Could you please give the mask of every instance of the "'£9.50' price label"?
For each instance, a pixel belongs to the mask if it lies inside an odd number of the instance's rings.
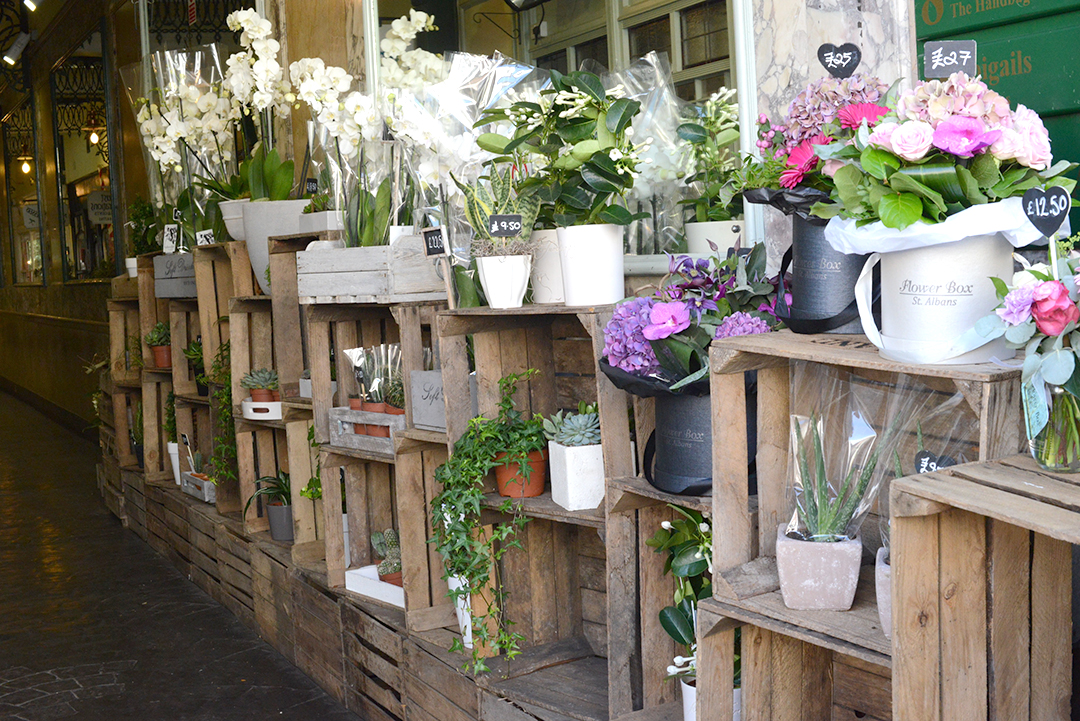
[[[491,236],[496,237],[516,237],[522,233],[522,216],[519,214],[510,214],[502,215],[494,214],[489,216],[488,227]]]

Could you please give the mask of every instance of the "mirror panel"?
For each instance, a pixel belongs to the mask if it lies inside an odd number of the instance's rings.
[[[35,116],[32,97],[28,95],[3,121],[5,173],[8,206],[9,236],[11,240],[12,279],[15,284],[43,284],[43,255],[40,210],[41,206],[38,179],[37,146],[35,128]]]

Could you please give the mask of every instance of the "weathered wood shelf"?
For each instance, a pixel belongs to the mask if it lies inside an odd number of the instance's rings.
[[[564,721],[569,718],[578,721],[604,721],[608,720],[607,663],[605,659],[590,655],[585,657],[547,666],[526,674],[506,679],[500,679],[494,674],[479,679],[480,687],[495,693],[500,697],[510,700],[544,721]],[[516,660],[508,664],[512,670]]]
[[[536,497],[517,499],[508,498],[495,493],[487,493],[482,500],[482,507],[499,510],[508,499],[515,506],[519,507],[524,515],[531,518],[539,518],[595,528],[603,528],[605,524],[604,512],[602,507],[590,510],[572,511],[563,508],[552,501],[550,490]]]
[[[614,501],[613,511],[618,512],[656,503],[677,505],[686,508],[697,511],[708,517],[712,515],[712,495],[694,496],[685,496],[666,493],[654,487],[644,477],[621,477],[608,480],[608,489],[624,496]],[[624,498],[628,495],[634,499]]]
[[[176,394],[175,399],[177,403],[183,403],[191,405],[204,406],[210,406],[210,401],[209,396],[204,396],[184,394]]]
[[[361,461],[375,462],[393,465],[396,460],[396,456],[392,453],[382,453],[377,451],[357,449],[333,445],[328,444],[322,444],[322,448],[327,452]]]

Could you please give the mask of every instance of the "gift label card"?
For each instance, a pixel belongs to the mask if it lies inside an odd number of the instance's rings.
[[[516,237],[520,235],[522,230],[522,216],[519,214],[506,214],[504,215],[493,215],[489,216],[489,231],[491,236],[496,237]]]
[[[947,77],[956,72],[963,72],[972,77],[978,75],[976,59],[977,45],[975,40],[963,40],[959,41],[927,41],[924,46],[924,63],[923,74],[926,79]]]
[[[175,253],[177,249],[177,244],[179,237],[179,226],[175,224],[169,224],[164,227],[163,236],[163,249],[164,253],[169,254]]]
[[[449,254],[445,241],[442,227],[435,227],[422,230],[422,234],[424,239],[425,251],[426,256],[444,256]]]
[[[818,58],[825,69],[835,78],[848,78],[854,73],[861,61],[861,52],[855,44],[848,43],[838,46],[828,43],[820,46],[818,50]]]
[[[1045,190],[1041,188],[1031,188],[1024,193],[1022,200],[1024,212],[1031,223],[1047,238],[1053,236],[1060,228],[1071,208],[1071,201],[1069,193],[1062,187],[1052,187]]]
[[[213,230],[202,230],[195,233],[196,242],[198,246],[209,245],[214,244],[215,239]]]
[[[1049,408],[1042,385],[1038,388],[1033,382],[1029,381],[1022,384],[1022,399],[1027,433],[1029,439],[1036,438],[1049,421]]]

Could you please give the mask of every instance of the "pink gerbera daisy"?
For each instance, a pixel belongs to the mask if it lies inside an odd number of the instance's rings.
[[[872,103],[854,103],[838,109],[838,115],[843,129],[857,129],[865,119],[869,127],[873,127],[882,117],[888,113],[888,108]]]

